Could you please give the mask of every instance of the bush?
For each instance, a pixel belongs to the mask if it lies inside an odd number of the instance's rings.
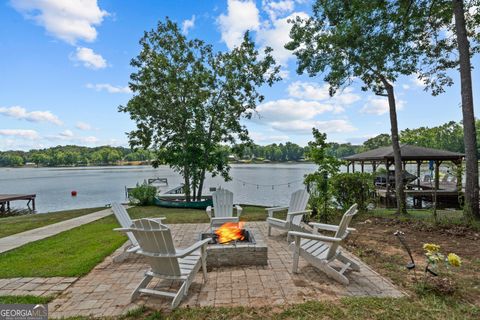
[[[372,196],[374,192],[373,178],[372,174],[366,173],[357,173],[341,173],[333,176],[330,180],[333,195],[339,205],[345,210],[355,203],[357,203],[359,211],[366,211],[367,206],[372,199]]]
[[[137,183],[136,187],[129,192],[129,196],[133,199],[134,199],[137,205],[143,206],[150,205],[152,204],[157,193],[157,189],[153,186],[150,185],[145,182],[144,183],[140,185]]]
[[[336,214],[336,210],[333,206],[333,199],[332,195],[331,188],[329,188],[329,182],[328,177],[324,174],[318,172],[314,172],[316,173],[306,175],[304,182],[310,195],[309,202],[309,206],[312,211],[311,216],[307,217],[318,222],[327,223],[331,222]]]

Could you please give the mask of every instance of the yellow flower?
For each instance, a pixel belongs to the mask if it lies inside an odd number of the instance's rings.
[[[449,253],[447,257],[447,259],[450,265],[457,267],[461,266],[462,262],[459,256],[453,253]]]
[[[435,244],[427,243],[426,243],[423,245],[423,249],[429,252],[438,252],[440,250],[440,246]]]

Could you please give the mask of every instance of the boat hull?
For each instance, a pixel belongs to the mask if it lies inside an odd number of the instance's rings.
[[[192,202],[188,202],[180,200],[163,199],[156,197],[154,200],[154,204],[161,207],[174,208],[179,208],[200,209],[205,209],[209,206],[212,206],[213,204],[212,200],[210,199],[205,200],[201,201]]]

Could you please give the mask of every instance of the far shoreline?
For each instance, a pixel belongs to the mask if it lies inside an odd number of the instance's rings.
[[[0,167],[2,169],[6,168],[13,169],[20,169],[31,168],[35,169],[50,168],[87,168],[110,167],[130,167],[153,166],[149,163],[124,163],[122,164],[105,164],[85,165],[63,166],[40,166],[34,165],[12,166],[6,166]],[[296,164],[315,164],[311,161],[230,161],[229,164],[248,165],[254,164],[259,165],[287,164],[295,165]],[[169,166],[166,163],[165,166]]]

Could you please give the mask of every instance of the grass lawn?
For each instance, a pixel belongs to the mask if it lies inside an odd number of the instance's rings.
[[[94,267],[119,247],[126,241],[126,236],[111,229],[120,227],[113,215],[61,233],[48,238],[30,243],[16,249],[0,254],[0,278],[27,277],[49,277],[60,276],[69,277],[85,275]],[[156,207],[136,207],[128,210],[132,218],[153,217],[163,216],[167,217],[166,223],[172,224],[177,223],[200,223],[209,221],[205,211],[188,209],[171,209]],[[263,207],[245,206],[242,220],[263,220],[267,217]]]
[[[376,298],[368,297],[344,298],[337,301],[312,301],[301,304],[271,307],[254,308],[250,307],[213,307],[191,308],[179,308],[170,313],[164,313],[141,307],[131,311],[124,316],[117,318],[124,320],[142,319],[149,320],[157,320],[170,319],[174,320],[185,319],[226,319],[230,320],[257,319],[276,319],[280,320],[295,319],[344,319],[361,320],[365,319],[380,320],[393,320],[400,319],[417,320],[431,319],[435,320],[452,319],[478,319],[480,315],[480,309],[474,306],[456,302],[457,301],[430,296],[421,298],[403,298],[399,299],[389,298]],[[67,319],[83,320],[92,319],[88,317],[76,317]]]
[[[47,213],[37,214],[32,214],[0,218],[0,238],[14,234],[37,228],[52,224],[77,217],[104,209],[105,208],[87,208],[85,209],[79,209]]]
[[[49,296],[45,297],[41,297],[29,295],[25,295],[23,296],[0,296],[0,304],[44,304],[48,303],[53,300],[53,297]]]

